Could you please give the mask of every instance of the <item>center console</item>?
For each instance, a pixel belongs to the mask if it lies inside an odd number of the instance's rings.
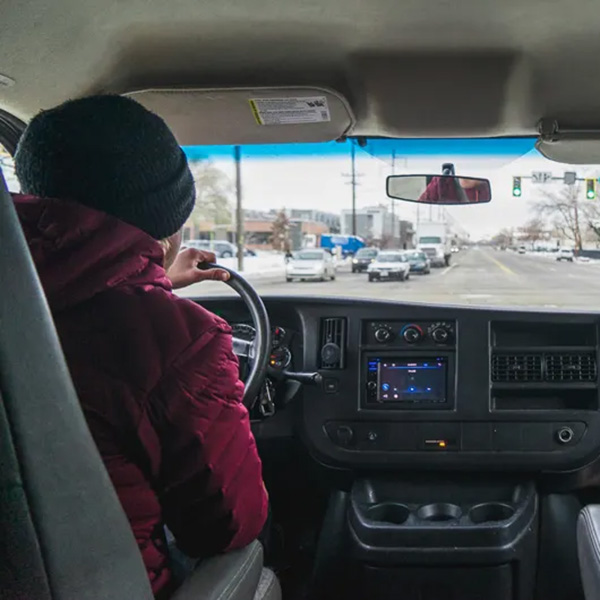
[[[343,360],[334,365],[323,361],[324,390],[306,392],[303,409],[304,437],[311,451],[324,463],[353,468],[376,467],[418,469],[504,469],[530,471],[576,469],[600,454],[600,411],[597,360],[598,344],[597,323],[587,315],[556,316],[556,321],[535,320],[531,314],[509,312],[505,319],[490,311],[457,309],[452,316],[431,307],[411,307],[410,318],[392,318],[396,309],[389,308],[391,318],[353,319],[347,315],[327,317],[324,342],[330,345],[333,338]]]
[[[533,594],[537,547],[537,496],[532,482],[486,481],[477,482],[441,480],[437,482],[402,479],[357,479],[351,492],[348,510],[348,523],[352,558],[354,565],[351,597],[390,600],[400,597],[404,600],[518,600],[531,598]]]

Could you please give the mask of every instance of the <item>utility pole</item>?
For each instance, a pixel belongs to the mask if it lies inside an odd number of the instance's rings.
[[[352,199],[351,222],[352,235],[356,236],[357,234],[356,196],[356,188],[359,184],[357,179],[363,175],[356,172],[356,146],[354,141],[349,140],[350,145],[351,167],[351,173],[342,173],[342,176],[350,179],[346,183],[352,187]],[[345,222],[342,229],[345,233]]]
[[[236,234],[237,256],[237,263],[238,271],[242,271],[244,264],[244,218],[242,204],[242,192],[241,169],[241,147],[237,144],[234,148],[235,169],[236,179]]]

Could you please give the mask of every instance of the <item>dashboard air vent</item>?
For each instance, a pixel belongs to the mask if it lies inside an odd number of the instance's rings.
[[[595,382],[597,377],[596,364],[596,358],[595,353],[572,353],[546,354],[546,380],[550,382]]]
[[[534,354],[496,354],[492,356],[492,381],[501,383],[520,382],[538,382],[542,380],[542,356]]]
[[[320,367],[323,369],[343,369],[345,366],[346,342],[346,334],[347,322],[345,318],[340,317],[334,318],[323,318],[321,324],[321,340]]]

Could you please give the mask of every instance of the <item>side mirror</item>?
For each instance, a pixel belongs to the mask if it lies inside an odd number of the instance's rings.
[[[439,205],[454,205],[487,203],[491,201],[491,188],[489,180],[480,178],[466,178],[453,175],[394,175],[387,178],[387,195],[391,198],[405,201]]]

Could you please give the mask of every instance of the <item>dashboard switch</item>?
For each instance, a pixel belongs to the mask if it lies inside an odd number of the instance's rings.
[[[402,329],[402,336],[405,341],[410,344],[414,344],[419,342],[423,337],[423,330],[417,325],[408,325]]]
[[[335,378],[325,378],[324,381],[323,386],[325,393],[330,394],[334,394],[338,392],[339,386],[339,380]]]
[[[377,342],[382,343],[386,343],[392,339],[392,332],[388,328],[384,327],[380,327],[375,331],[374,335]]]
[[[449,333],[446,329],[442,327],[438,327],[433,330],[431,334],[433,341],[439,344],[444,344],[448,342],[449,338]]]

